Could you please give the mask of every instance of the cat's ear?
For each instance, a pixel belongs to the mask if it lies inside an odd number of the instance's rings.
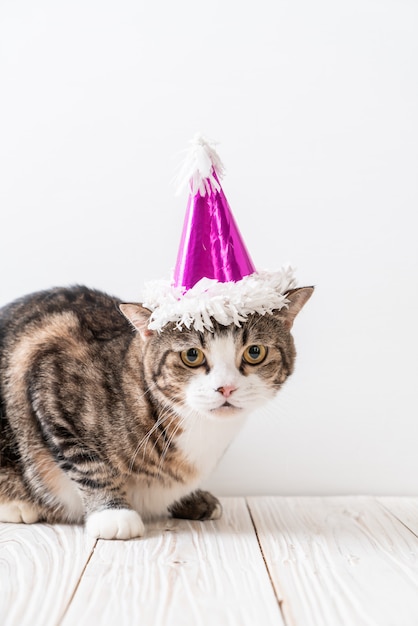
[[[304,287],[291,290],[284,295],[288,301],[287,308],[283,308],[278,312],[279,316],[283,319],[285,327],[289,330],[292,328],[294,320],[297,315],[314,292],[314,287]]]
[[[145,340],[149,337],[155,333],[148,328],[151,313],[152,312],[139,304],[121,304],[119,307],[122,313],[131,323],[140,334],[143,339]]]

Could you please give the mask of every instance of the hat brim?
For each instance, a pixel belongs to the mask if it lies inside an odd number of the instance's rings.
[[[167,324],[174,323],[178,329],[193,328],[198,331],[213,331],[213,320],[225,326],[233,324],[239,326],[253,313],[264,315],[287,306],[286,292],[296,286],[293,269],[288,267],[275,272],[260,271],[249,275],[236,282],[228,282],[222,283],[212,279],[203,278],[188,291],[164,281],[147,282],[143,294],[143,305],[152,312],[148,326],[150,330],[162,331]]]

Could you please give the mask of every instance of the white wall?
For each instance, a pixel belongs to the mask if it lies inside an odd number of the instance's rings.
[[[0,260],[0,305],[24,293],[58,284],[85,283],[135,301],[145,280],[168,277],[174,263],[187,197],[175,198],[170,183],[182,150],[197,129],[221,142],[220,152],[228,171],[223,186],[257,267],[276,268],[288,260],[298,268],[299,284],[315,284],[318,289],[294,326],[299,355],[296,373],[275,403],[256,414],[228,453],[209,485],[219,493],[418,493],[417,240],[418,82],[418,6],[415,0],[351,0],[347,2],[296,0],[133,1],[74,0],[70,2],[2,0],[0,7],[0,183],[1,229]]]

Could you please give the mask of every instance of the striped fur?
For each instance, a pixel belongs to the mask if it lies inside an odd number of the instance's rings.
[[[82,287],[39,292],[0,309],[0,521],[86,522],[90,534],[107,538],[140,536],[144,528],[141,518],[170,512],[174,515],[208,519],[220,515],[219,504],[214,496],[198,490],[199,483],[213,468],[241,426],[247,413],[275,394],[293,370],[295,351],[289,330],[294,316],[312,291],[296,290],[295,305],[277,315],[251,317],[242,328],[216,326],[214,334],[168,328],[159,334],[148,331],[145,325],[150,313],[139,305],[122,305],[136,331],[121,312],[119,299]],[[268,356],[260,366],[247,365],[241,358],[245,346],[262,343],[268,347]],[[186,367],[178,353],[191,347],[201,348],[206,356],[205,364],[197,368]],[[220,392],[227,384],[235,390],[230,404]]]

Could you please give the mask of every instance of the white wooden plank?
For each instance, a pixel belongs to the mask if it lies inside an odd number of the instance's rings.
[[[85,536],[83,528],[62,525],[52,526],[40,524],[29,525],[0,523],[0,625],[5,626],[55,626],[63,614],[71,598],[81,574],[90,556],[96,541]]]
[[[389,511],[406,526],[418,537],[418,498],[407,497],[382,497],[378,499],[379,503]]]
[[[369,498],[249,498],[248,501],[269,570],[282,604],[282,610],[287,624],[297,626],[418,626],[418,539],[374,500]]]
[[[130,541],[99,541],[63,622],[62,626],[102,625],[181,626],[206,626],[210,624],[222,626],[283,626],[280,610],[267,573],[244,499],[223,499],[224,513],[222,518],[214,522],[190,522],[182,520],[164,520],[152,524],[144,538]]]

